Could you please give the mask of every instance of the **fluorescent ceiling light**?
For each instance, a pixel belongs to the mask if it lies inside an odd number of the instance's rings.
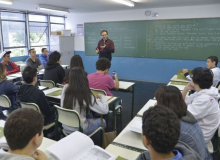
[[[114,1],[128,6],[133,7],[134,7],[134,2],[133,2],[129,0],[112,0]]]
[[[12,5],[13,4],[13,0],[0,0],[0,3],[3,4]]]
[[[69,9],[65,8],[58,7],[46,5],[41,5],[41,3],[38,7],[39,10],[43,10],[56,12],[65,13],[69,13]]]

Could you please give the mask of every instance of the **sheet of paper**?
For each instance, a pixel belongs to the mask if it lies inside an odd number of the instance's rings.
[[[114,156],[108,153],[104,150],[101,148],[97,146],[95,146],[89,150],[82,155],[82,156],[77,159],[78,160],[110,160],[114,159]]]
[[[131,126],[128,127],[129,130],[139,133],[142,133],[142,121],[134,121]]]

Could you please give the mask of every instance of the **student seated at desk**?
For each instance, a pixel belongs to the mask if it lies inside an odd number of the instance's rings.
[[[61,54],[59,52],[55,51],[50,54],[48,63],[46,65],[44,75],[44,80],[52,80],[55,84],[59,83],[62,84],[65,74],[65,72],[62,66],[60,65],[61,61]]]
[[[36,53],[35,49],[30,49],[29,51],[30,59],[29,57],[26,61],[26,66],[31,66],[37,69],[39,68],[39,69],[43,68],[43,66],[40,60],[36,57]]]
[[[3,160],[48,160],[48,159],[43,152],[37,149],[41,144],[43,139],[43,116],[35,110],[26,108],[20,108],[22,109],[18,109],[10,114],[5,124],[4,129],[4,133],[7,143],[8,144],[2,143],[0,143],[0,159]]]
[[[101,123],[101,119],[99,118],[93,118],[92,114],[90,113],[90,109],[91,110],[99,114],[107,114],[109,110],[108,104],[107,100],[104,95],[99,94],[97,97],[99,100],[94,96],[90,90],[88,83],[88,80],[85,73],[82,69],[78,67],[75,67],[70,70],[69,77],[69,83],[65,85],[62,91],[61,102],[61,107],[68,109],[75,110],[80,114],[81,121],[81,125],[85,134],[88,135],[95,131],[97,129],[102,126]],[[63,127],[66,133],[69,134],[77,130],[78,130],[78,128],[74,128],[64,125],[63,126]],[[105,125],[105,120],[104,123]]]
[[[219,81],[220,83],[220,68],[218,67],[217,66],[218,62],[218,58],[215,56],[211,56],[207,58],[207,64],[206,62],[207,68],[211,69],[211,70],[213,73],[213,85],[211,85],[215,87],[218,83]],[[189,74],[187,69],[183,69],[184,76],[190,81],[191,81],[191,78]]]
[[[148,150],[148,151],[141,153],[137,159],[135,160],[164,160],[162,159],[171,160],[202,160],[197,153],[184,143],[180,141],[178,143],[178,141],[180,134],[180,123],[178,118],[175,113],[171,110],[165,107],[158,105],[154,107],[151,107],[147,110],[144,112],[142,120],[142,140],[144,145]]]
[[[97,71],[98,72],[94,73],[88,75],[89,87],[91,88],[104,90],[107,94],[109,96],[113,96],[113,94],[108,90],[115,88],[113,89],[118,90],[119,86],[119,83],[118,78],[116,73],[115,76],[115,83],[113,79],[109,74],[109,69],[111,66],[111,62],[106,58],[100,58],[96,63],[96,67]]]
[[[44,68],[45,68],[47,61],[48,63],[49,55],[48,57],[49,53],[47,49],[48,48],[42,48],[41,52],[43,53],[39,55],[39,58]]]
[[[179,141],[183,142],[193,149],[203,160],[208,160],[212,159],[212,157],[208,151],[207,146],[204,139],[203,133],[197,121],[192,114],[188,111],[187,110],[187,106],[183,99],[182,95],[180,91],[177,87],[171,86],[162,86],[156,91],[155,96],[158,105],[161,105],[172,110],[178,117],[180,121],[180,125],[181,125]]]
[[[210,143],[209,142],[215,133],[219,126],[220,122],[220,111],[219,107],[218,100],[220,97],[218,92],[218,88],[212,87],[213,78],[213,74],[211,70],[210,69],[198,67],[199,68],[195,68],[192,72],[192,78],[191,82],[187,84],[182,92],[183,98],[184,98],[187,105],[187,110],[192,113],[197,120],[203,132],[203,133],[206,143]],[[196,92],[195,93],[190,95],[191,96],[186,96],[189,90],[196,90]]]
[[[19,90],[19,86],[15,85],[14,84],[12,81],[7,80],[6,73],[7,75],[7,70],[6,72],[5,67],[1,62],[0,64],[0,95],[4,94],[4,95],[8,96],[9,100],[10,99],[12,107],[12,109],[17,109],[18,107],[17,101],[16,99],[16,95]],[[1,103],[0,101],[0,105],[1,107]],[[0,113],[1,115],[2,113],[2,112]]]
[[[38,87],[34,85],[37,83],[37,69],[30,66],[27,66],[24,70],[22,74],[23,80],[24,80],[26,84],[23,84],[20,88],[19,92],[17,94],[18,100],[19,102],[23,102],[34,103],[38,105],[41,111],[41,112],[44,116],[44,121],[45,125],[51,123],[55,121],[54,108],[49,105],[47,100],[46,99],[44,92],[38,89]]]
[[[0,58],[1,56],[2,60],[1,63],[5,65],[5,68],[7,72],[7,75],[13,74],[19,72],[20,70],[18,66],[14,63],[10,61],[10,55],[11,51],[4,51],[3,53],[2,51]]]
[[[66,70],[65,69],[65,74],[64,83],[62,84],[68,83],[69,77],[69,72],[72,68],[77,67],[79,67],[84,70],[84,67],[82,59],[80,56],[81,55],[75,55],[71,58],[70,63],[70,68]],[[87,76],[87,72],[85,72],[86,74]]]

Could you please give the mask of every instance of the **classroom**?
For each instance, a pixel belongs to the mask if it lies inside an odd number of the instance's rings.
[[[220,67],[219,61],[220,57],[220,0],[195,0],[191,1],[179,0],[105,0],[65,0],[61,1],[47,0],[0,0],[0,159],[6,160],[10,159],[69,160],[75,159],[126,160],[194,159],[203,160],[220,160],[220,154]]]

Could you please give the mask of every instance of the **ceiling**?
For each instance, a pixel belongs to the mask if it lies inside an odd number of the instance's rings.
[[[22,10],[26,10],[30,11],[39,12],[37,8],[39,4],[43,4],[55,6],[60,7],[68,8],[70,9],[70,13],[87,13],[95,12],[116,11],[124,10],[141,9],[154,8],[173,7],[190,6],[205,5],[220,4],[220,0],[133,0],[138,2],[136,4],[135,2],[135,7],[129,7],[113,1],[111,0],[14,0],[14,4],[12,5],[5,5],[1,4],[0,7],[1,8],[15,9]],[[45,14],[45,11],[41,11],[44,12]],[[54,12],[49,12],[52,13]]]

